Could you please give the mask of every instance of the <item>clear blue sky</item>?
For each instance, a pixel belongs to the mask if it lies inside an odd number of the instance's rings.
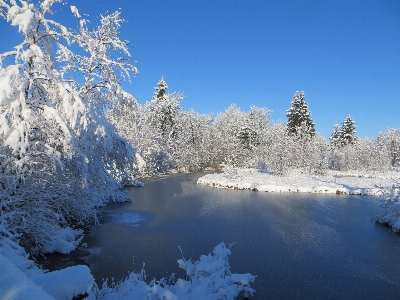
[[[186,110],[191,108],[201,113],[217,113],[225,109],[234,102],[246,112],[251,104],[272,109],[272,119],[286,121],[285,113],[296,90],[304,90],[317,130],[328,138],[336,122],[341,123],[349,113],[356,122],[359,137],[376,137],[378,133],[392,127],[400,128],[400,1],[339,0],[335,1],[318,0],[314,1],[222,0],[145,0],[81,1],[75,0],[68,3],[77,6],[81,14],[89,14],[92,23],[96,25],[97,15],[121,8],[126,22],[122,29],[122,38],[130,41],[130,51],[140,72],[126,88],[142,103],[151,99],[157,81],[163,76],[169,86],[169,92],[182,91],[186,99],[181,103]],[[15,29],[0,19],[0,53],[8,50],[20,40]],[[68,8],[63,7],[64,14],[69,13]]]

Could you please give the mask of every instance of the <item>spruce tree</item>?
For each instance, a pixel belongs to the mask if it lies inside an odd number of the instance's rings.
[[[333,146],[338,147],[344,146],[348,144],[352,144],[356,141],[357,137],[355,136],[356,130],[355,122],[349,114],[343,122],[341,127],[337,124],[335,124],[335,126],[330,138],[330,141]]]
[[[162,75],[162,77],[159,81],[157,85],[157,87],[155,87],[156,93],[155,91],[156,98],[158,101],[162,101],[162,99],[163,99],[167,89],[168,89],[168,86],[163,77]]]
[[[335,147],[340,145],[341,141],[341,133],[342,129],[340,125],[339,124],[335,124],[333,131],[330,137],[330,143]]]
[[[342,143],[346,145],[347,144],[353,144],[356,140],[357,139],[355,135],[356,131],[355,121],[353,120],[352,119],[350,115],[348,115],[344,121],[341,129],[341,138],[343,142]]]
[[[297,91],[294,95],[291,105],[290,109],[285,113],[288,119],[287,124],[288,134],[295,135],[301,138],[308,136],[314,137],[315,133],[315,127],[314,129],[315,124],[311,118],[311,114],[309,110],[307,102],[305,100],[305,95],[303,91],[299,92]]]
[[[181,108],[179,103],[184,97],[180,94],[174,94],[166,93],[168,86],[163,77],[162,77],[157,84],[155,88],[155,94],[152,99],[148,104],[151,114],[151,122],[154,127],[161,132],[161,135],[166,139],[175,131],[176,123],[175,119],[177,114]]]

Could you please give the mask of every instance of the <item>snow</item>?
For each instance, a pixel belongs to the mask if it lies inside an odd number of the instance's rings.
[[[398,184],[394,184],[389,191],[388,195],[386,196],[381,205],[382,210],[375,218],[376,221],[390,226],[394,232],[400,232],[400,203],[399,199],[400,191],[400,187]]]
[[[162,279],[158,281],[154,279],[148,284],[145,283],[145,273],[144,269],[139,273],[132,273],[125,280],[110,287],[105,283],[101,289],[96,288],[89,294],[88,299],[102,299],[107,300],[118,299],[122,300],[135,299],[186,300],[193,299],[200,300],[235,299],[242,290],[246,296],[253,295],[255,291],[249,285],[255,281],[255,276],[248,273],[244,274],[231,274],[228,257],[231,253],[230,248],[227,248],[224,243],[221,243],[214,248],[213,254],[202,255],[198,261],[193,262],[184,258],[178,260],[179,267],[185,270],[187,279],[169,280]]]
[[[178,266],[186,271],[186,279],[175,279],[173,275],[168,281],[163,278],[159,280],[153,279],[147,284],[144,268],[140,273],[132,273],[124,280],[118,283],[112,282],[110,286],[106,280],[101,288],[96,285],[88,267],[83,265],[74,266],[57,271],[45,273],[33,265],[32,261],[28,260],[26,255],[15,255],[19,251],[11,250],[4,242],[0,246],[0,300],[33,300],[40,299],[44,300],[51,299],[64,300],[71,299],[78,295],[86,295],[88,299],[102,299],[106,300],[117,299],[157,299],[161,300],[194,299],[235,299],[241,291],[248,296],[253,295],[256,291],[249,285],[255,281],[255,276],[248,273],[244,274],[231,273],[228,257],[231,253],[230,247],[226,247],[222,242],[214,248],[212,254],[202,255],[198,261],[187,260],[182,256],[178,261]],[[32,263],[33,272],[26,266],[21,268],[22,264]],[[22,250],[21,246],[16,246],[18,250]]]
[[[94,279],[87,266],[77,266],[71,267],[58,271],[51,272],[40,275],[33,278],[30,278],[14,264],[11,260],[0,254],[0,298],[6,300],[15,300],[19,299],[24,300],[35,300],[39,299],[44,300],[56,299],[63,300],[71,299],[75,296],[87,293],[91,290],[94,284]]]
[[[94,284],[94,279],[88,267],[83,265],[79,265],[77,266],[69,267],[61,270],[47,273],[37,277],[32,280],[36,285],[40,287],[51,296],[55,299],[63,299],[68,300],[75,296],[84,294],[90,292]]]
[[[16,267],[12,261],[0,254],[0,298],[5,300],[18,299],[24,300],[35,299],[49,300],[54,298],[48,295],[42,288],[31,281],[21,270]]]
[[[61,228],[57,231],[56,236],[54,236],[52,240],[47,243],[44,243],[42,250],[45,253],[51,253],[56,252],[64,254],[68,254],[72,251],[76,249],[77,246],[81,241],[83,237],[83,230],[74,230],[68,227],[66,228]]]
[[[335,194],[366,195],[381,195],[395,183],[399,175],[395,173],[377,174],[373,175],[344,173],[340,175],[336,172],[330,172],[325,176],[315,176],[293,171],[289,175],[280,177],[266,171],[255,169],[233,169],[228,173],[212,174],[208,174],[198,179],[197,183],[203,185],[221,188],[270,192],[316,193]]]
[[[79,13],[79,9],[78,11],[77,7],[71,5],[71,7],[70,5],[71,11],[75,17],[79,18],[81,17]]]

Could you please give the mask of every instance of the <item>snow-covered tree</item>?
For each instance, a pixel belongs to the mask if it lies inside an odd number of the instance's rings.
[[[398,167],[400,163],[400,129],[392,129],[394,128],[386,130],[384,133],[380,133],[377,139],[380,144],[384,145],[384,146],[387,150],[390,157],[390,163],[392,167]]]
[[[356,153],[362,153],[359,151],[363,151],[362,146],[364,143],[358,144],[358,139],[355,135],[355,123],[352,119],[350,115],[348,115],[341,125],[336,124],[330,138],[330,143],[331,147],[330,152],[330,159],[329,165],[331,169],[340,170],[349,169],[353,170],[362,168],[358,161],[359,155]]]
[[[376,139],[367,138],[363,139],[357,139],[352,143],[344,145],[339,148],[331,148],[330,161],[330,168],[343,171],[354,171],[383,172],[389,170],[391,166],[390,152],[388,150],[386,146],[381,139]]]
[[[114,59],[103,53],[97,34],[108,37],[103,46],[107,48],[104,52],[110,53],[110,41],[118,42],[115,29],[118,24],[118,13],[101,19],[102,25],[92,34],[76,34],[49,17],[53,5],[62,1],[41,1],[37,6],[29,1],[0,1],[0,15],[18,29],[23,36],[23,42],[10,51],[0,55],[0,146],[2,150],[0,181],[2,189],[1,218],[2,228],[7,228],[31,243],[45,251],[70,252],[76,245],[81,231],[74,228],[95,216],[95,207],[119,196],[115,190],[119,185],[115,177],[123,176],[134,152],[132,147],[116,134],[116,130],[103,116],[104,105],[122,93],[116,82],[111,89],[106,83],[114,79],[112,69],[99,66],[111,63]],[[90,53],[89,58],[73,54],[67,47],[72,41]],[[56,51],[64,67],[60,73],[55,55]],[[74,80],[73,72],[81,72],[76,78],[85,78],[84,84]],[[79,17],[77,9],[71,6],[72,13]],[[90,50],[94,44],[98,45],[95,51]],[[81,20],[81,29],[85,22]],[[94,62],[89,65],[85,61]],[[97,56],[103,57],[97,61]]]
[[[350,117],[352,116],[348,115],[343,122],[340,132],[340,144],[344,145],[353,143],[356,141],[357,137],[355,136],[356,130],[355,121]]]
[[[341,141],[341,128],[339,124],[335,124],[333,131],[330,137],[330,143],[335,147],[340,145]]]
[[[293,135],[296,135],[302,137],[311,136],[311,137],[315,135],[315,127],[314,129],[315,124],[311,118],[311,114],[309,110],[307,102],[305,100],[305,95],[303,91],[297,92],[294,95],[291,103],[291,107],[286,111],[286,115],[288,119],[287,124],[288,132]]]
[[[150,111],[151,123],[156,130],[160,131],[162,136],[166,141],[175,134],[176,117],[177,113],[181,110],[180,101],[183,100],[183,95],[179,93],[174,93],[172,94],[166,93],[168,86],[163,77],[162,77],[155,88],[155,94],[152,99],[148,104],[148,108]]]
[[[274,172],[277,176],[282,176],[286,175],[294,163],[293,159],[293,155],[294,143],[292,138],[290,134],[288,133],[286,124],[279,123],[274,125],[268,133],[268,141],[263,148],[263,159],[265,163],[266,168]]]
[[[136,164],[137,170],[141,175],[146,177],[169,172],[176,167],[175,159],[180,155],[175,151],[183,151],[187,145],[183,145],[183,149],[177,147],[182,144],[178,137],[184,135],[182,127],[178,120],[182,109],[179,102],[184,98],[180,93],[167,94],[168,85],[162,77],[156,87],[153,99],[144,105],[138,104],[135,99],[126,100],[116,104],[106,113],[108,118],[118,129],[119,133],[131,143],[137,150],[136,156],[137,160]]]
[[[1,170],[3,190],[8,195],[1,208],[3,214],[13,214],[12,223],[7,223],[18,235],[22,234],[35,245],[51,244],[56,239],[60,228],[68,226],[68,219],[74,218],[76,222],[82,221],[81,216],[93,215],[90,205],[78,206],[69,198],[81,189],[73,184],[75,178],[64,175],[69,172],[67,163],[78,152],[76,131],[85,120],[85,106],[72,88],[63,81],[56,67],[56,62],[53,56],[54,46],[59,45],[62,39],[68,38],[69,33],[65,27],[47,18],[52,4],[47,1],[41,3],[38,7],[29,2],[1,1],[1,16],[17,28],[23,36],[23,42],[12,50],[1,55],[0,82],[0,131],[1,143],[4,148],[6,167]],[[58,192],[48,187],[59,184]],[[72,192],[62,191],[68,186]],[[73,232],[72,239],[76,240]],[[89,211],[83,211],[89,207]]]
[[[73,33],[70,37],[71,41],[77,45],[78,49],[74,52],[69,48],[61,45],[57,51],[58,59],[62,64],[62,75],[74,88],[86,106],[88,119],[85,129],[80,132],[80,153],[87,162],[85,172],[93,194],[97,194],[99,198],[114,198],[115,188],[115,180],[123,183],[130,182],[134,157],[134,151],[129,142],[118,135],[116,130],[106,118],[104,114],[106,110],[119,104],[135,100],[132,96],[122,90],[121,85],[121,80],[130,78],[131,73],[135,74],[139,71],[129,62],[131,56],[127,47],[127,42],[120,39],[120,28],[123,22],[120,10],[108,15],[101,16],[100,25],[90,30],[88,26],[88,21],[80,17],[79,13],[75,13],[79,20],[80,25],[79,32]],[[81,76],[75,76],[78,72]]]
[[[201,115],[192,110],[187,111],[180,111],[176,119],[177,135],[174,139],[174,141],[171,145],[172,155],[174,159],[175,168],[180,171],[198,171],[206,168],[210,166],[212,160],[212,156],[210,152],[211,146],[211,142],[209,138],[209,134],[213,118],[211,115]]]

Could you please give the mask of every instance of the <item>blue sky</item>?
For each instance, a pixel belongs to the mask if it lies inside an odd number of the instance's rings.
[[[282,0],[278,1],[258,0],[148,0],[78,1],[67,2],[78,7],[80,13],[89,14],[91,22],[96,25],[97,16],[121,8],[126,22],[121,31],[123,39],[130,41],[130,51],[140,72],[125,89],[130,92],[142,103],[151,98],[158,80],[163,76],[169,86],[169,92],[180,91],[186,96],[181,106],[202,113],[217,113],[226,109],[230,104],[235,103],[246,112],[251,104],[271,109],[273,121],[286,121],[285,113],[296,91],[303,90],[318,131],[328,138],[336,122],[341,123],[349,113],[356,122],[359,137],[376,137],[380,132],[393,127],[400,129],[400,1],[339,0],[335,1]],[[7,51],[20,41],[17,31],[0,19],[1,44],[0,52]],[[70,12],[64,7],[57,15],[58,20]]]

